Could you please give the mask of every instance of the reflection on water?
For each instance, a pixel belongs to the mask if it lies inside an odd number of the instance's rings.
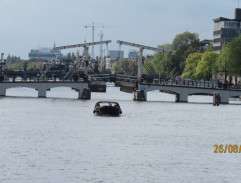
[[[174,103],[175,96],[156,92],[148,92],[148,102],[135,102],[131,100],[132,95],[118,91],[118,88],[110,87],[106,93],[92,93],[92,99],[87,101],[77,100],[77,93],[67,88],[56,88],[47,93],[47,99],[38,99],[35,90],[21,88],[8,90],[6,98],[0,98],[1,109],[0,114],[0,149],[0,182],[12,183],[16,182],[26,183],[61,182],[59,183],[74,182],[152,182],[240,182],[240,154],[214,154],[214,144],[236,144],[241,145],[240,141],[241,137],[240,128],[241,124],[240,101],[231,101],[232,105],[221,105],[217,107],[212,106],[212,97],[204,96],[195,96],[189,97],[189,103]],[[94,104],[100,100],[109,100],[118,101],[124,114],[119,117],[101,117],[93,115]]]

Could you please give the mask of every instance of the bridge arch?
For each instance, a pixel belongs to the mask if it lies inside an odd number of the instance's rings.
[[[49,90],[53,88],[57,88],[61,87],[73,89],[78,92],[78,98],[81,99],[90,99],[90,93],[88,89],[88,83],[86,82],[2,82],[4,83],[0,83],[0,96],[6,96],[6,91],[7,89],[16,88],[27,88],[34,89],[38,91],[38,97],[43,98],[47,97],[46,96],[47,90]]]
[[[79,89],[70,87],[71,86],[53,86],[55,87],[47,88],[46,91],[46,97],[55,97],[64,98],[62,97],[67,98],[74,98],[78,97],[78,93],[76,93],[80,90]]]
[[[238,94],[230,94],[230,97],[228,98],[239,98],[241,96]]]
[[[187,94],[190,96],[195,95],[201,95],[212,96],[213,94],[214,93],[206,92],[193,92],[195,93],[191,93]]]
[[[28,86],[8,86],[7,85],[6,90],[10,89],[23,88],[35,89],[36,91],[36,87]]]
[[[169,88],[161,89],[162,90],[156,88],[147,90],[145,94],[146,94],[146,98],[147,97],[147,93],[149,93],[151,91],[158,91],[162,93],[167,94],[170,96],[173,96],[174,98],[174,101],[178,102],[182,100],[183,100],[181,93],[181,91],[174,90],[173,88]],[[187,102],[187,100],[183,101],[186,102]],[[169,99],[172,100],[173,100],[173,99]]]
[[[16,92],[17,94],[17,96],[32,96],[30,97],[34,96],[32,97],[38,96],[38,90],[37,92],[36,88],[32,87],[20,86],[15,86],[11,87],[7,87],[5,91],[2,91],[5,96],[7,94],[9,96],[16,96]],[[29,89],[31,90],[26,90]]]
[[[64,86],[58,85],[60,86],[47,87],[46,90],[49,91],[52,89],[61,88],[69,88],[73,90],[79,90],[77,88],[69,86],[66,86],[62,85]]]

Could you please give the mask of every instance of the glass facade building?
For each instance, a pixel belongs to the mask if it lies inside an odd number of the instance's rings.
[[[234,19],[230,19],[221,17],[218,18],[213,20],[214,22],[213,41],[213,49],[216,53],[220,53],[221,51],[224,47],[226,43],[232,40],[237,37],[238,37],[241,32],[241,24],[240,26],[241,18],[241,9],[235,9],[235,15]]]
[[[112,58],[120,58],[120,59],[124,58],[124,51],[110,50],[108,52],[109,57]]]
[[[29,58],[32,59],[30,58],[38,59],[44,61],[49,61],[59,59],[63,59],[64,57],[62,53],[60,52],[62,51],[57,50],[53,52],[54,51],[50,48],[41,48],[39,49],[32,49],[29,53]]]
[[[133,59],[138,58],[138,52],[134,50],[130,51],[129,50],[128,57],[129,59]]]

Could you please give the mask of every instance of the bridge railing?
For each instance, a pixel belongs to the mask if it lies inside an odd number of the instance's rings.
[[[241,85],[234,85],[230,83],[223,83],[216,81],[206,81],[188,80],[162,80],[157,83],[154,83],[152,84],[163,85],[177,86],[190,87],[208,88],[226,89],[231,90],[241,90]],[[143,84],[147,83],[148,82],[143,82]]]
[[[76,79],[77,78],[72,78],[68,80],[66,80],[54,77],[55,76],[51,77],[47,77],[44,75],[42,76],[40,75],[36,77],[29,78],[25,77],[27,78],[16,77],[10,78],[5,77],[3,81],[0,82],[12,83],[10,82],[14,83],[19,82],[67,82],[65,83],[70,82],[87,82],[87,80],[81,77],[80,77]]]
[[[184,86],[193,87],[209,88],[216,88],[217,86],[216,82],[214,81],[204,81],[188,80],[171,80],[167,81],[163,80],[161,83],[161,84],[166,85]]]
[[[118,81],[123,82],[127,82],[134,83],[138,81],[136,76],[123,75],[119,74],[94,74],[89,76],[91,82],[92,81],[105,81],[114,82]]]

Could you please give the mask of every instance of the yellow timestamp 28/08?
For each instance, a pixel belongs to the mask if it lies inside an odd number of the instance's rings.
[[[215,148],[214,153],[241,153],[241,145],[214,145]]]

